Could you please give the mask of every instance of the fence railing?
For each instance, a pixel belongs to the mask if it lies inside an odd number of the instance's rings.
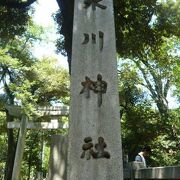
[[[178,166],[174,166],[158,167],[154,167],[144,168],[142,164],[143,163],[135,162],[129,162],[124,169],[124,179],[134,180],[137,179],[142,180],[140,179],[149,180],[161,180],[159,179],[166,180],[180,180],[180,165]]]

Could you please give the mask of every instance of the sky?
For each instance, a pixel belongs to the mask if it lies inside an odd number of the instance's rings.
[[[57,58],[58,60],[59,65],[67,69],[68,69],[68,65],[67,62],[66,57],[62,56],[61,54],[57,54],[55,53],[56,49],[55,45],[55,41],[58,37],[58,35],[56,32],[56,25],[53,19],[52,14],[56,12],[58,10],[58,6],[56,2],[56,0],[38,0],[36,4],[35,2],[33,5],[35,9],[35,11],[33,19],[34,20],[36,24],[40,25],[49,31],[47,34],[48,42],[35,43],[34,46],[33,50],[33,54],[38,58],[46,57],[50,57],[49,56]],[[46,1],[46,3],[43,2]]]

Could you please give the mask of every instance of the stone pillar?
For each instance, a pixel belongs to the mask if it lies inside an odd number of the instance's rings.
[[[117,67],[115,43],[115,34],[113,10],[113,4],[112,0],[75,0],[74,15],[73,38],[72,66],[71,77],[71,93],[70,124],[68,144],[68,165],[67,180],[123,180],[122,154],[121,139],[121,131],[120,124],[118,90]],[[98,144],[98,137],[100,142]]]
[[[12,180],[19,180],[20,178],[21,163],[23,158],[24,148],[25,144],[25,140],[27,128],[28,118],[26,115],[22,115],[20,126],[20,130],[19,132],[17,145],[16,150],[14,163],[13,167]]]
[[[59,135],[53,135],[51,138],[51,148],[50,155],[49,166],[49,170],[47,180],[66,180],[67,161],[67,137],[66,137]]]

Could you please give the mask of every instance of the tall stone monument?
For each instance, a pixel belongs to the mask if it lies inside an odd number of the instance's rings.
[[[121,139],[121,133],[119,113],[118,87],[115,42],[115,36],[113,10],[113,4],[112,0],[75,0],[74,15],[73,38],[72,66],[71,77],[71,98],[70,121],[70,125],[68,141],[68,155],[67,178],[69,180],[123,180],[122,154]]]

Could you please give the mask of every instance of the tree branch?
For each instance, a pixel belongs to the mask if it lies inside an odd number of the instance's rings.
[[[147,67],[151,75],[152,76],[155,83],[155,88],[158,96],[158,94],[163,94],[162,84],[161,80],[156,74],[154,71],[154,70],[147,61],[143,60],[141,60],[143,64]]]
[[[61,31],[60,33],[64,36],[65,40],[65,42],[64,47],[67,53],[69,66],[69,72],[71,72],[71,68],[72,50],[72,41],[73,27],[73,23],[74,7],[74,0],[56,0],[61,11],[62,18],[62,22]]]
[[[145,70],[141,67],[140,63],[136,62],[138,61],[133,60],[133,61],[137,66],[142,73],[147,85],[144,87],[148,88],[151,93],[152,96],[155,101],[157,98],[157,93],[156,95],[155,91],[152,86],[150,82],[147,77]]]
[[[170,87],[170,80],[168,78],[167,81],[165,85],[164,86],[164,93],[163,94],[166,101],[166,103],[168,103],[166,99],[168,91]]]

